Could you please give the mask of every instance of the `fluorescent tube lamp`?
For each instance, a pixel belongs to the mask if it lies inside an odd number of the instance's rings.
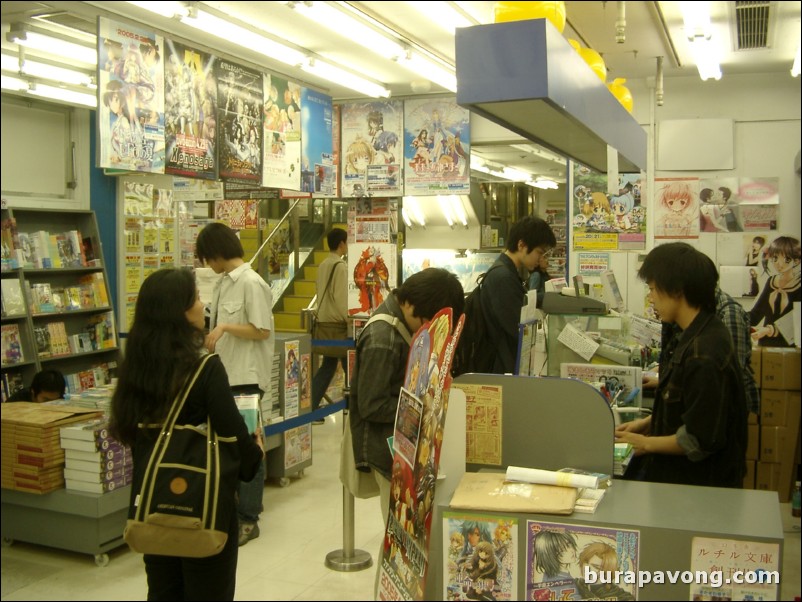
[[[28,89],[29,83],[21,79],[3,74],[4,75],[0,75],[0,86],[3,89],[15,91],[24,91]]]
[[[25,75],[78,86],[84,86],[95,89],[92,76],[86,73],[26,59],[24,59],[21,68],[18,57],[2,54],[2,70],[7,71],[20,71]]]
[[[413,215],[415,219],[419,224],[421,226],[425,228],[426,225],[425,218],[418,202],[414,197],[409,196],[407,197],[403,197],[403,203],[409,207],[409,212]]]
[[[380,98],[386,98],[390,96],[390,90],[380,85],[338,67],[317,59],[311,58],[301,65],[302,70],[318,76],[329,81],[336,83],[372,97]]]
[[[558,184],[551,180],[544,178],[538,178],[534,181],[530,181],[526,183],[540,189],[558,189]]]
[[[691,51],[700,76],[703,81],[710,79],[720,80],[722,75],[719,62],[716,57],[716,47],[711,40],[699,37],[690,43]]]
[[[141,1],[129,1],[128,3],[138,7],[168,18],[182,17],[190,15],[190,10],[187,4],[177,1],[167,1],[151,0],[147,2]]]
[[[410,50],[403,56],[398,58],[398,63],[404,67],[452,92],[457,92],[457,81],[455,73],[442,66],[438,65],[433,61],[423,57],[422,55],[414,51]]]
[[[473,21],[451,6],[449,2],[428,0],[426,3],[409,1],[404,3],[417,10],[423,16],[434,24],[438,25],[446,31],[454,35],[456,27],[466,27],[478,24]]]
[[[791,69],[791,75],[794,77],[798,77],[800,74],[800,52],[802,49],[802,47],[798,46],[792,68]]]
[[[438,196],[438,202],[440,206],[442,212],[450,228],[454,228],[454,222],[451,216],[450,204],[448,198],[444,196]]]
[[[710,10],[710,2],[698,0],[700,1],[680,1],[679,5],[683,18],[685,32],[689,40],[699,37],[710,38],[712,33],[711,29]]]
[[[459,196],[455,195],[451,195],[448,197],[450,204],[451,202],[452,211],[457,220],[465,227],[469,226],[468,225],[467,220],[467,215],[464,208],[462,200]]]
[[[402,215],[402,218],[406,226],[411,229],[413,227],[412,224],[409,214],[406,207],[402,207],[401,211]]]
[[[505,177],[511,180],[516,181],[520,181],[525,182],[531,180],[531,174],[512,168],[504,167],[502,171]]]
[[[97,53],[96,48],[85,46],[75,43],[66,41],[56,37],[47,36],[34,31],[24,31],[22,32],[9,32],[8,37],[9,41],[25,47],[37,50],[66,59],[70,59],[87,64],[97,65]]]
[[[43,84],[32,84],[28,90],[29,94],[49,99],[61,101],[72,104],[78,104],[93,108],[97,106],[97,99],[95,95]]]

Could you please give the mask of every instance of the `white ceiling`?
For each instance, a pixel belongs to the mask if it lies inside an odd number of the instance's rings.
[[[603,54],[608,71],[608,81],[620,77],[633,81],[655,76],[657,56],[663,56],[667,91],[672,77],[696,75],[696,69],[689,56],[689,47],[682,30],[682,20],[677,2],[589,2],[567,1],[566,6],[567,24],[563,36],[577,40]],[[355,71],[388,87],[393,97],[418,96],[422,94],[450,94],[442,86],[426,82],[394,61],[377,56],[352,40],[348,31],[335,33],[303,16],[284,2],[212,1],[201,3],[327,59],[345,64]],[[713,39],[720,41],[722,76],[734,73],[752,73],[789,70],[800,42],[800,2],[793,1],[747,3],[711,2]],[[3,1],[1,7],[4,32],[13,23],[42,17],[94,33],[97,15],[117,16],[145,23],[158,30],[321,90],[337,101],[361,98],[357,93],[236,45],[235,40],[224,40],[193,29],[173,19],[164,18],[125,2],[25,2]],[[405,39],[425,49],[450,64],[454,64],[454,35],[427,14],[429,2],[370,1],[341,3],[373,17]],[[770,18],[766,48],[758,50],[734,50],[735,4],[768,5]],[[521,166],[559,177],[558,166],[533,154],[505,146],[497,148],[473,148],[477,153],[491,160],[514,166]],[[492,23],[494,2],[451,2],[479,23]],[[619,4],[626,4],[626,40],[622,45],[615,42],[615,29]],[[8,43],[4,36],[2,49],[14,51],[17,46]],[[421,86],[429,86],[428,92],[422,91]]]

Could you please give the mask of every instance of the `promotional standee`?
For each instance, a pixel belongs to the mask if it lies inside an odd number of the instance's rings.
[[[404,385],[400,394],[393,439],[388,442],[393,452],[393,467],[390,492],[390,508],[380,564],[379,600],[423,600],[429,559],[430,537],[434,497],[451,380],[450,369],[454,351],[464,325],[464,316],[460,317],[452,334],[452,310],[446,307],[417,332],[411,344]]]

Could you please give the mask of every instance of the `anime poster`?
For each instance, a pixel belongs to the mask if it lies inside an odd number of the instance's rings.
[[[646,209],[642,204],[643,181],[640,174],[620,174],[616,194],[608,194],[608,179],[606,174],[594,171],[584,166],[574,163],[573,182],[573,245],[576,250],[585,249],[636,250],[645,249],[646,231]]]
[[[443,512],[443,565],[444,569],[443,590],[443,600],[517,600],[517,576],[518,572],[517,545],[518,522],[516,518]]]
[[[342,164],[341,189],[343,197],[361,197],[367,193],[385,196],[401,196],[403,171],[402,154],[399,144],[403,135],[404,103],[400,101],[375,101],[371,102],[350,103],[341,105],[341,124]]]
[[[498,253],[471,253],[462,258],[458,250],[436,250],[404,249],[402,252],[403,280],[424,269],[431,267],[438,267],[446,269],[457,277],[466,293],[471,291],[477,286],[477,278],[482,274],[488,271],[498,257]]]
[[[620,571],[637,573],[639,565],[639,531],[593,527],[586,525],[537,522],[529,520],[526,529],[526,600],[636,600],[638,595],[637,583],[600,583],[601,579],[596,578],[594,583],[585,580],[586,569],[597,576],[601,573]]]
[[[655,178],[655,238],[670,238],[675,239],[698,238],[700,221],[699,214],[699,180],[695,178]]]
[[[220,58],[215,65],[215,74],[217,81],[217,110],[216,121],[214,116],[203,115],[204,127],[217,130],[219,173],[220,179],[243,181],[259,185],[262,177],[262,150],[263,130],[261,122],[263,87],[261,73]],[[210,137],[214,141],[214,133]]]
[[[333,196],[337,198],[341,196],[340,180],[341,152],[341,105],[335,105],[332,109],[332,161],[334,173],[334,192]]]
[[[226,222],[233,230],[252,229],[258,228],[258,200],[223,200],[214,203],[215,211],[215,220]]]
[[[285,418],[291,418],[299,415],[299,391],[300,363],[299,344],[298,340],[285,341],[284,366],[285,412],[284,413]]]
[[[749,312],[752,328],[752,343],[763,346],[785,347],[794,345],[794,332],[793,311],[794,303],[802,301],[802,290],[800,286],[800,258],[802,254],[799,239],[789,236],[778,236],[772,240],[764,250],[763,258],[759,266],[766,278]]]
[[[417,196],[470,194],[470,111],[457,105],[455,97],[432,100],[426,99],[406,101],[404,107],[404,138],[403,142],[404,190],[406,195]]]
[[[299,383],[300,389],[300,409],[305,410],[311,408],[311,354],[301,354],[300,373],[300,379]]]
[[[271,74],[265,74],[263,78],[264,86],[263,94],[264,152],[262,178],[262,185],[266,187],[301,190],[301,122],[302,118],[301,105],[301,86]]]
[[[165,118],[166,160],[165,173],[212,180],[217,179],[216,143],[217,117],[217,84],[214,67],[217,57],[167,39],[166,43],[165,93]]]
[[[286,470],[310,460],[312,456],[312,445],[311,424],[307,424],[288,430],[284,432],[284,468]]]
[[[348,261],[349,274],[353,275],[348,287],[348,311],[351,316],[361,316],[370,315],[383,302],[386,297],[397,285],[396,245],[391,244],[369,243],[355,243],[349,246]]]
[[[98,46],[98,131],[99,167],[163,174],[165,165],[164,65],[163,61],[164,39],[153,32],[130,24],[117,22],[101,17],[99,21],[97,38]]]
[[[280,226],[268,243],[266,250],[269,256],[268,263],[270,280],[288,277],[289,258],[291,245],[290,234],[290,225],[286,220]],[[267,229],[268,233],[271,233],[278,223],[278,220],[268,220]]]
[[[736,218],[736,214],[738,202],[738,178],[723,178],[725,179],[699,180],[699,224],[701,232],[738,232],[742,229]]]
[[[622,366],[574,363],[560,363],[560,377],[576,379],[590,384],[600,391],[610,405],[616,404],[621,407],[640,407],[642,403],[642,369],[638,366]]]
[[[301,92],[302,121],[301,152],[302,180],[301,191],[312,192],[314,198],[331,198],[337,196],[337,166],[333,152],[333,130],[334,126],[332,100],[330,96],[302,87]]]
[[[460,318],[451,337],[452,312],[449,307],[439,312],[417,332],[411,344],[404,385],[400,397],[396,420],[396,433],[393,439],[394,452],[390,492],[390,507],[380,564],[378,600],[423,600],[429,557],[429,545],[434,496],[451,381],[450,369],[454,351],[464,324],[464,316]],[[402,452],[395,445],[395,439],[400,436],[408,440],[400,445],[407,449]],[[411,440],[417,427],[417,442]],[[413,390],[422,393],[418,396],[410,394]]]
[[[768,245],[774,237],[772,232],[765,231],[759,232],[724,234],[716,235],[716,257],[718,265],[759,267],[762,272]]]
[[[707,579],[707,584],[691,583],[689,600],[778,600],[778,583],[765,579],[756,583],[730,583],[736,570],[757,576],[771,572],[778,573],[781,569],[779,544],[750,541],[743,541],[702,537],[694,537],[692,541],[690,570],[694,573],[701,571],[709,574],[715,571],[720,571],[723,578],[727,583],[716,589],[710,583],[711,579]]]

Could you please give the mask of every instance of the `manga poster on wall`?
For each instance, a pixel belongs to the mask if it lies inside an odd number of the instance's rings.
[[[526,529],[526,600],[637,600],[638,590],[636,583],[608,583],[609,579],[601,579],[600,571],[605,576],[617,571],[637,573],[639,565],[639,541],[640,535],[639,531],[596,527],[585,525],[540,522],[529,520]],[[586,581],[586,572],[593,577]]]
[[[390,489],[390,505],[380,563],[378,600],[423,600],[426,578],[429,564],[429,548],[434,496],[451,382],[450,370],[454,351],[464,324],[464,316],[460,317],[451,335],[452,309],[447,307],[439,312],[417,332],[411,343],[403,388],[400,395],[393,441],[393,462]]]
[[[404,106],[404,186],[405,194],[414,196],[470,194],[470,111],[457,105],[455,97],[434,100],[407,100]]]
[[[348,267],[351,278],[348,288],[348,311],[351,316],[363,316],[370,315],[384,300],[397,284],[396,246],[392,244],[368,243],[357,243],[349,245],[348,262]]]
[[[214,202],[215,216],[216,220],[226,222],[233,230],[252,229],[258,228],[258,200],[223,200]]]
[[[373,193],[383,196],[402,196],[402,151],[398,148],[403,134],[403,122],[404,114],[402,101],[373,101],[375,102],[350,103],[341,105],[341,160],[342,164],[341,189],[343,197],[360,197],[368,193]]]
[[[736,218],[736,214],[738,202],[738,178],[723,178],[722,179],[700,180],[698,188],[699,200],[699,224],[700,232],[737,232],[742,230]]]
[[[314,198],[330,198],[336,196],[337,184],[337,166],[333,152],[333,110],[331,97],[303,87],[301,91],[302,123],[302,182],[301,191],[312,192]]]
[[[443,590],[443,600],[493,600],[502,601],[517,600],[517,578],[518,520],[511,517],[494,517],[483,515],[449,512],[443,512],[443,565],[444,569]]]
[[[402,252],[403,280],[424,269],[435,266],[446,269],[454,274],[460,282],[465,293],[472,291],[477,286],[477,278],[482,274],[488,271],[498,257],[498,253],[474,253],[465,257],[458,257],[458,250],[441,250],[405,249]]]
[[[655,178],[655,221],[655,238],[670,238],[674,239],[693,238],[698,238],[700,221],[699,214],[699,180],[695,178]]]
[[[98,111],[99,167],[163,174],[165,166],[164,61],[164,39],[153,32],[133,25],[116,22],[100,17],[98,27]]]
[[[271,74],[265,74],[263,78],[264,86],[263,98],[264,140],[264,165],[262,177],[262,183],[264,187],[283,188],[301,191],[301,86],[297,84]]]
[[[646,239],[646,209],[642,204],[643,181],[640,174],[620,174],[616,194],[608,194],[608,179],[606,174],[594,171],[584,166],[574,163],[573,178],[573,247],[577,250],[636,250],[645,249]]]
[[[217,122],[219,174],[220,179],[241,181],[257,184],[261,182],[262,172],[262,146],[263,132],[261,118],[263,91],[262,74],[227,60],[220,59],[215,66],[217,82]],[[215,128],[216,124],[204,114],[204,127]]]
[[[217,85],[214,66],[217,57],[188,47],[168,39],[166,45],[165,92],[165,117],[166,157],[165,173],[214,180],[218,174],[216,156]]]

